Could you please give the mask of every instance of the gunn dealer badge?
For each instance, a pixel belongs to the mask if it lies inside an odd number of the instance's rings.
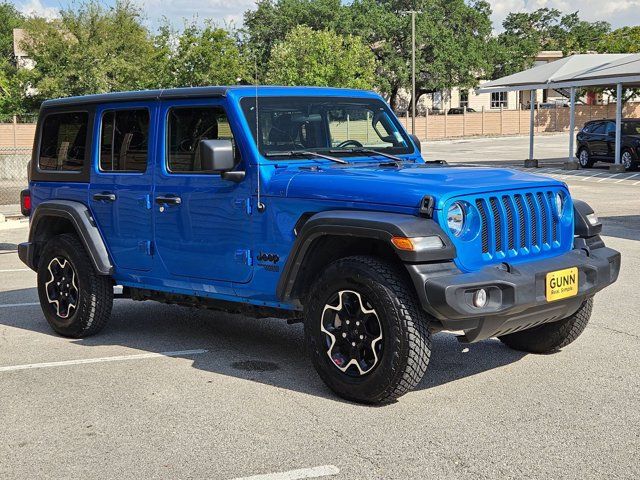
[[[575,296],[578,292],[578,268],[575,267],[567,269],[551,272],[546,275],[546,298],[549,302]]]

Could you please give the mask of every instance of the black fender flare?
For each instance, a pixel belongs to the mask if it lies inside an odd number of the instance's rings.
[[[576,236],[584,238],[593,237],[600,234],[602,230],[602,225],[600,221],[594,225],[593,225],[588,221],[587,216],[594,213],[593,208],[587,203],[581,200],[573,199],[574,213],[574,231]]]
[[[447,261],[456,257],[456,249],[449,238],[433,219],[406,214],[370,211],[342,210],[331,210],[317,213],[310,216],[303,216],[297,224],[304,222],[302,226],[296,224],[297,235],[280,277],[276,290],[277,296],[281,301],[289,300],[307,253],[314,241],[323,236],[346,236],[373,239],[389,242],[395,236],[411,238],[415,237],[440,236],[444,246],[436,250],[414,252],[395,250],[400,260],[405,263],[422,263]]]
[[[109,257],[106,246],[88,207],[80,202],[65,200],[49,200],[39,204],[31,216],[29,243],[33,250],[41,240],[38,236],[38,229],[40,222],[44,222],[47,218],[56,217],[63,218],[70,221],[84,246],[97,272],[102,275],[111,275],[113,271],[113,265]],[[35,263],[34,252],[30,256],[30,262]],[[38,266],[34,264],[29,266],[34,270]]]

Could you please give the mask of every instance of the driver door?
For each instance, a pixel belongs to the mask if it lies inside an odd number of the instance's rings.
[[[250,215],[247,207],[251,191],[249,178],[237,183],[222,179],[220,175],[203,169],[199,149],[200,141],[208,139],[234,139],[223,102],[218,99],[204,99],[196,103],[192,100],[163,101],[160,108],[160,138],[165,138],[155,179],[154,205],[155,243],[159,257],[168,271],[174,275],[208,280],[247,283],[252,276],[251,257]],[[239,154],[236,158],[237,169],[245,168]]]

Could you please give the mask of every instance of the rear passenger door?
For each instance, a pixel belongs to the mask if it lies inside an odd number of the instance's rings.
[[[94,134],[94,146],[89,197],[89,203],[97,224],[103,236],[116,268],[146,271],[152,269],[152,216],[151,203],[153,164],[150,159],[154,158],[155,142],[154,127],[157,107],[152,103],[140,103],[136,104],[116,104],[99,107],[96,112]]]

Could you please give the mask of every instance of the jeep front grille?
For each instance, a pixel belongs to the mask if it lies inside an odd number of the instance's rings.
[[[544,248],[553,248],[559,240],[559,218],[553,213],[553,192],[532,192],[520,194],[493,196],[486,198],[478,198],[475,203],[480,213],[482,244],[482,252],[488,254],[505,253],[525,249],[531,251],[540,250]]]

